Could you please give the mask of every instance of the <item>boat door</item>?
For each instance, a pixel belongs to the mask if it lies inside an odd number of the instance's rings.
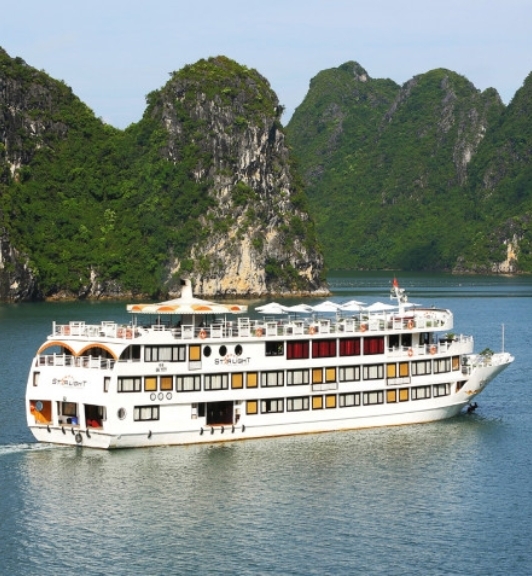
[[[219,402],[210,402],[206,403],[206,425],[233,425],[233,401],[221,401]]]

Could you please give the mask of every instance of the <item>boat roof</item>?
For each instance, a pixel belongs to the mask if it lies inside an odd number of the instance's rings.
[[[183,280],[181,297],[159,303],[137,304],[131,304],[127,305],[127,311],[136,314],[173,314],[190,315],[213,314],[239,314],[247,312],[248,306],[230,303],[218,303],[200,299],[193,296],[192,287],[190,280]]]

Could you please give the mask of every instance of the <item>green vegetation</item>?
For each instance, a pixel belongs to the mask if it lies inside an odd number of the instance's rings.
[[[212,233],[226,234],[235,221],[227,213],[215,218],[216,201],[211,193],[215,176],[230,176],[236,172],[231,150],[217,150],[217,123],[236,139],[252,126],[263,127],[277,123],[279,112],[276,97],[266,80],[256,72],[223,57],[202,60],[175,73],[164,87],[147,95],[147,108],[141,120],[122,131],[103,124],[65,85],[32,68],[19,59],[12,59],[0,48],[0,80],[10,84],[8,93],[16,102],[1,102],[0,129],[7,135],[0,147],[0,224],[8,231],[11,243],[28,256],[42,293],[46,296],[61,291],[82,295],[95,272],[101,284],[111,283],[134,294],[157,295],[164,290],[173,258],[181,262],[181,272],[207,272],[211,263],[208,257],[190,258],[190,248]],[[232,189],[232,204],[235,210],[246,210],[248,226],[254,226],[253,218],[259,217],[256,190],[239,180]],[[294,234],[306,236],[306,228],[296,224]],[[255,249],[262,250],[263,240],[257,237],[253,243]],[[209,226],[205,229],[199,218],[206,218]],[[205,118],[211,112],[217,122]]]
[[[532,213],[532,80],[530,76],[506,110],[493,88],[480,94],[465,78],[442,68],[418,76],[401,88],[389,80],[372,80],[358,63],[350,62],[338,68],[322,72],[312,80],[309,92],[289,123],[287,132],[304,174],[311,212],[315,222],[327,265],[332,268],[371,269],[452,270],[460,257],[467,268],[490,272],[492,263],[504,260],[506,255],[505,241],[519,238],[518,266],[522,271],[532,271],[530,222]]]

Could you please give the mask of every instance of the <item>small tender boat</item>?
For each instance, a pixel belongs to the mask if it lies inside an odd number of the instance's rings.
[[[514,360],[508,352],[474,354],[472,336],[452,336],[453,316],[449,310],[411,305],[395,279],[391,294],[396,304],[376,303],[370,307],[356,301],[287,308],[279,304],[256,309],[262,316],[250,318],[246,306],[211,302],[194,298],[190,281],[184,281],[181,298],[161,303],[127,305],[133,319],[126,325],[105,321],[92,326],[78,320],[63,324],[53,323],[52,333],[36,353],[27,382],[26,405],[28,426],[38,441],[107,449],[216,442],[427,422],[452,417],[468,406],[490,381]]]

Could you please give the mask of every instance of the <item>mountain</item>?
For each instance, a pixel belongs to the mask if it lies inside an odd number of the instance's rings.
[[[274,92],[260,74],[224,57],[205,59],[172,74],[166,86],[147,95],[147,107],[142,119],[122,132],[105,124],[64,85],[0,49],[0,251],[0,298],[12,300],[61,297],[158,296],[176,293],[180,275],[192,278],[197,295],[257,295],[269,293],[326,293],[322,262],[313,222],[309,217],[301,182],[291,158],[279,119],[282,109]]]
[[[359,63],[349,62],[337,68],[323,71],[311,80],[308,93],[287,126],[287,136],[302,169],[312,215],[315,219],[326,262],[331,268],[376,269],[449,270],[487,272],[532,271],[529,255],[530,173],[531,128],[529,79],[506,108],[494,88],[479,92],[466,78],[449,70],[437,69],[416,76],[401,87],[390,80],[372,79]]]

